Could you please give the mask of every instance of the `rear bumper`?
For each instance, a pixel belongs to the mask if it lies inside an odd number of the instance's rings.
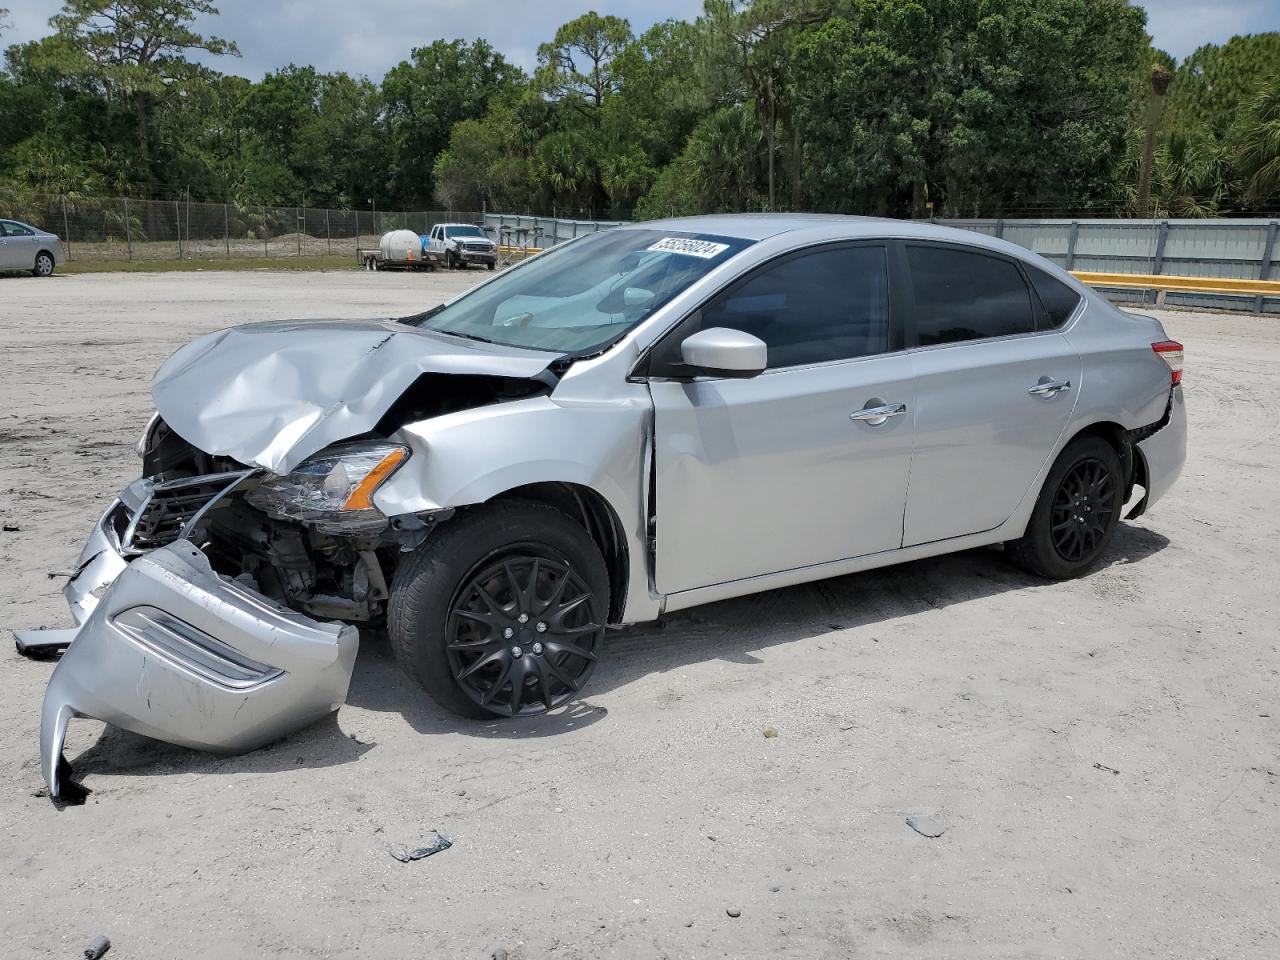
[[[1172,391],[1167,423],[1137,444],[1136,448],[1142,458],[1146,492],[1144,498],[1130,516],[1135,517],[1144,513],[1168,491],[1179,477],[1185,463],[1188,427],[1182,387],[1178,386]]]
[[[239,752],[261,746],[338,709],[345,700],[358,646],[358,632],[354,626],[314,620],[217,574],[196,545],[183,538],[129,561],[113,538],[112,517],[126,507],[117,501],[99,524],[86,547],[80,569],[64,591],[80,626],[50,679],[42,707],[40,746],[42,772],[53,798],[60,798],[67,766],[60,760],[68,723],[73,717],[89,717],[156,739],[214,752]]]

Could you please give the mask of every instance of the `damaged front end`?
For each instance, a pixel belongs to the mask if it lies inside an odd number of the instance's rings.
[[[122,491],[94,528],[64,591],[77,626],[74,630],[19,632],[18,648],[31,655],[65,650],[46,691],[41,724],[41,766],[52,797],[62,798],[70,780],[61,750],[70,718],[87,716],[157,739],[206,750],[236,752],[263,745],[338,708],[345,700],[358,644],[357,623],[377,627],[385,620],[391,578],[402,553],[416,548],[454,510],[441,504],[414,504],[409,512],[382,512],[373,496],[415,453],[396,437],[407,423],[490,405],[545,396],[555,384],[552,354],[447,337],[388,320],[251,324],[209,335],[179,350],[158,372],[151,391],[158,410],[138,444],[144,476]]]
[[[283,478],[196,450],[156,419],[143,446],[145,477],[124,489],[93,529],[64,593],[78,627],[70,631],[18,633],[18,646],[28,654],[66,648],[46,690],[41,721],[41,769],[54,800],[69,796],[70,768],[61,755],[69,719],[84,716],[167,742],[217,752],[238,752],[259,747],[338,709],[345,700],[359,641],[355,622],[377,621],[388,598],[384,568],[404,538],[370,505],[325,517],[326,496],[346,504],[361,492],[345,472],[349,467],[361,481],[362,457],[381,463],[387,456],[378,444],[348,445],[308,461]]]

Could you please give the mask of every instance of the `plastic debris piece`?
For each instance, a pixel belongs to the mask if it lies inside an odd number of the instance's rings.
[[[104,936],[98,936],[84,949],[84,957],[88,960],[100,960],[107,952],[110,948],[111,944],[108,938]]]
[[[927,817],[908,817],[906,820],[907,825],[921,835],[930,838],[936,838],[941,836],[945,832],[945,828],[939,823]]]
[[[1116,769],[1098,762],[1093,763],[1095,769],[1105,772],[1109,772],[1115,775],[1119,775],[1120,771]]]
[[[392,857],[401,862],[411,862],[425,858],[448,849],[452,846],[452,841],[444,834],[438,831],[433,831],[436,835],[435,841],[429,845],[411,850],[406,845],[395,843],[388,845],[388,851]]]
[[[766,727],[763,731],[763,736],[768,739],[778,738],[778,731],[772,727]]]

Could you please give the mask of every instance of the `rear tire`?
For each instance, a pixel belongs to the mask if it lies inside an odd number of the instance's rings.
[[[1026,569],[1048,579],[1063,580],[1081,576],[1094,566],[1110,544],[1119,521],[1123,503],[1124,475],[1119,457],[1113,447],[1099,436],[1085,436],[1073,440],[1057,458],[1046,479],[1022,538],[1006,543],[1006,551],[1011,560]]]
[[[541,714],[576,697],[590,676],[601,653],[609,602],[609,574],[599,550],[584,528],[559,510],[539,502],[511,501],[481,508],[447,522],[398,568],[390,592],[388,631],[396,658],[438,704],[457,714],[478,719]]]
[[[54,259],[52,255],[45,251],[41,251],[36,256],[32,272],[35,277],[47,277],[52,275],[54,271],[55,265]]]

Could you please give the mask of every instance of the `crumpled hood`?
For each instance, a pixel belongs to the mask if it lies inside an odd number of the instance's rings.
[[[521,378],[536,377],[558,357],[549,353],[495,345],[423,331],[388,319],[359,321],[278,321],[244,325],[206,335],[181,348],[161,366],[153,381],[152,392],[159,415],[179,435],[199,449],[282,474],[330,444],[371,430],[402,393],[423,373],[478,374]]]

